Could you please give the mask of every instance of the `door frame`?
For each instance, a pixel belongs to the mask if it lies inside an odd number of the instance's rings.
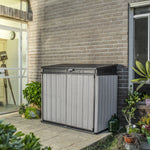
[[[6,76],[2,78],[18,78],[19,80],[19,105],[22,104],[22,79],[25,78],[26,78],[28,82],[28,39],[27,41],[26,58],[26,68],[22,68],[22,32],[26,32],[27,34],[27,40],[28,38],[28,31],[27,29],[23,29],[22,26],[22,22],[18,22],[20,23],[20,28],[11,27],[3,25],[0,25],[0,29],[5,30],[18,32],[19,33],[19,37],[18,42],[19,40],[18,47],[18,57],[19,55],[18,66],[20,68],[3,68],[4,70],[8,69],[6,70],[17,70],[19,71],[19,75],[17,76],[11,76],[11,75],[6,77]],[[27,76],[23,76],[22,73],[23,70],[26,70],[27,72]]]

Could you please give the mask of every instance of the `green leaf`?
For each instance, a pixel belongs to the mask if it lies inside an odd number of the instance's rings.
[[[138,91],[146,82],[147,81],[143,82],[136,88],[136,91]]]
[[[148,75],[150,75],[150,63],[147,59],[146,66],[146,70]]]
[[[136,60],[136,65],[139,70],[140,71],[144,74],[146,75],[146,70],[142,63]]]
[[[146,76],[133,67],[131,68],[139,75],[143,77],[144,77]]]
[[[137,78],[139,79],[134,79],[130,81],[132,82],[136,82],[134,83],[138,82],[147,81],[147,78]]]

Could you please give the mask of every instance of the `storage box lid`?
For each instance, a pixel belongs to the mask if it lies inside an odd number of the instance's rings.
[[[118,65],[104,64],[56,64],[58,65],[42,66],[43,72],[44,73],[78,73],[83,74],[87,73],[89,74],[106,75],[114,75],[116,74],[117,66]]]

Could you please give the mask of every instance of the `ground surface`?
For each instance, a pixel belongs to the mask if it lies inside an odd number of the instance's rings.
[[[0,106],[0,115],[3,114],[5,114],[9,112],[14,112],[18,110],[18,107],[16,105],[11,104],[4,106]]]
[[[111,134],[109,133],[103,133],[96,135],[75,130],[66,128],[63,127],[50,124],[44,123],[41,122],[40,119],[35,120],[31,120],[23,119],[17,114],[19,113],[11,113],[13,114],[1,115],[0,116],[0,120],[5,118],[5,122],[10,123],[16,126],[18,131],[22,131],[22,132],[27,134],[31,132],[33,132],[36,136],[40,138],[41,144],[43,144],[45,146],[51,146],[52,148],[52,150],[79,150],[84,148],[92,144],[109,135]]]

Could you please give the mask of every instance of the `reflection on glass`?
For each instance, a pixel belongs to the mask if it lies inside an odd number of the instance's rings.
[[[0,29],[0,52],[2,51],[6,51],[6,52],[8,59],[3,62],[4,63],[5,63],[8,68],[18,68],[19,60],[18,52],[19,38],[19,34],[18,32],[14,32],[14,37],[15,35],[14,40],[11,40],[11,38],[13,35],[11,35],[12,31],[4,30]],[[2,62],[0,62],[0,67],[2,64]]]
[[[17,0],[0,0],[0,5],[5,5],[3,6],[10,7],[15,9],[19,9],[20,11],[21,7],[20,7],[22,3],[22,9],[23,11],[27,11],[27,1]]]
[[[23,91],[26,87],[27,82],[27,78],[22,78],[22,89]],[[27,102],[23,95],[22,96],[22,103],[27,103]]]
[[[27,56],[26,58],[27,54],[27,32],[22,32],[22,68],[26,68],[27,64]]]
[[[136,19],[135,22],[135,60],[138,60],[144,64],[145,64],[146,60],[147,62],[148,56],[148,20],[147,18],[144,18],[140,19]]]
[[[8,112],[11,112],[16,110],[18,105],[20,105],[21,99],[23,98],[21,93],[22,91],[22,87],[24,90],[25,85],[27,82],[27,78],[22,79],[20,69],[23,68],[21,71],[23,76],[27,76],[27,32],[25,32],[27,28],[27,24],[22,24],[23,31],[21,32],[21,23],[17,22],[15,22],[3,19],[1,20],[0,18],[0,24],[6,27],[6,30],[2,29],[0,29],[0,79],[0,114]],[[11,27],[7,28],[9,24]],[[12,26],[16,28],[13,30]],[[22,102],[25,102],[24,98]],[[5,58],[6,59],[1,59],[1,58]],[[22,33],[22,36],[20,36],[21,34]]]

